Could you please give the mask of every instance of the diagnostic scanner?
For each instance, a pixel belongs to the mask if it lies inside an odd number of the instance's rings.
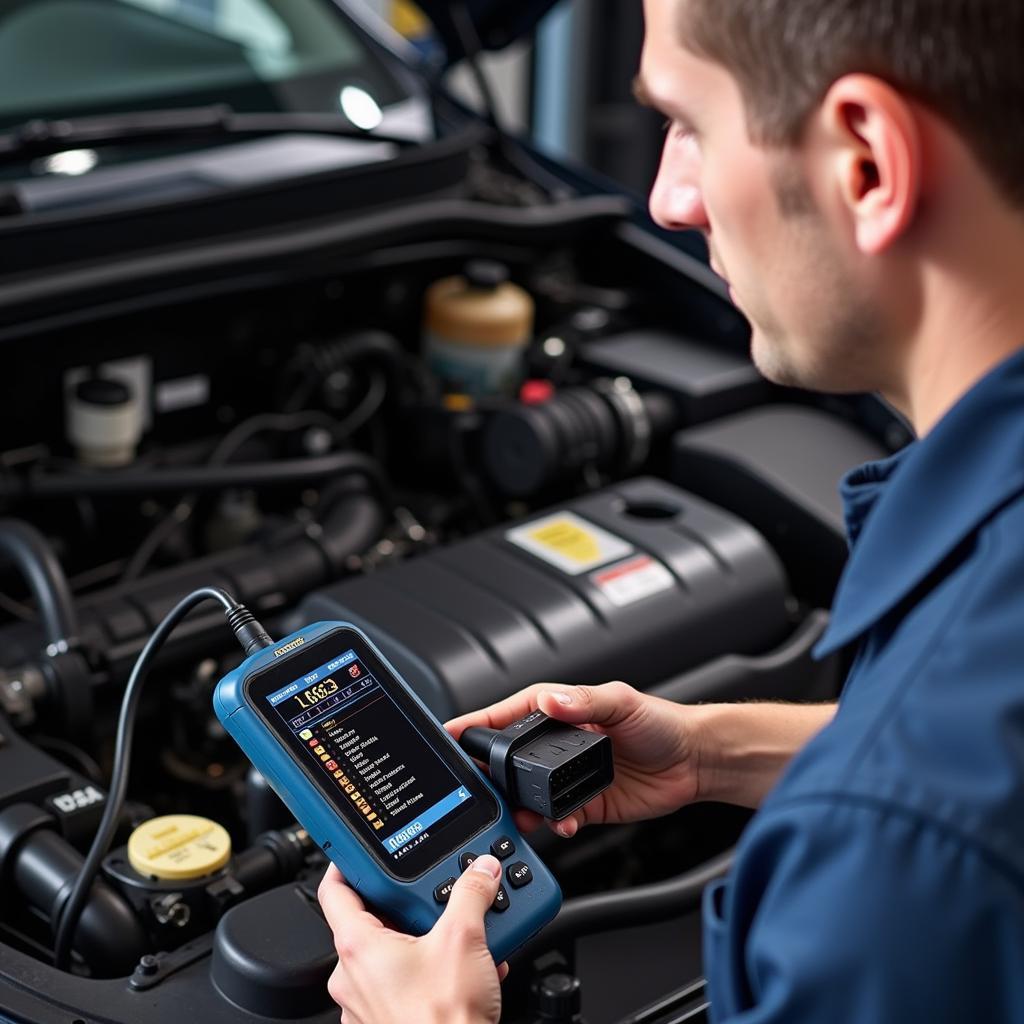
[[[500,963],[556,915],[562,897],[555,879],[517,831],[506,802],[363,632],[348,623],[322,622],[307,627],[254,654],[216,685],[213,705],[220,721],[319,846],[372,908],[412,934],[425,934],[438,919],[460,873],[479,855],[491,853],[502,862],[501,888],[485,920],[489,950]]]

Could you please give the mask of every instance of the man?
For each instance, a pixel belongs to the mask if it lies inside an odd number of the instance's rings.
[[[637,93],[669,118],[663,161],[651,200],[652,215],[665,228],[699,228],[753,328],[752,357],[769,379],[824,391],[879,391],[910,419],[920,439],[901,454],[852,473],[843,486],[852,550],[819,654],[857,643],[857,657],[837,709],[769,705],[677,707],[616,683],[592,687],[539,686],[449,725],[456,736],[469,724],[502,726],[535,706],[567,722],[590,723],[612,735],[619,769],[615,786],[556,829],[568,838],[582,825],[660,815],[694,799],[727,800],[761,809],[744,835],[729,883],[705,894],[705,960],[715,1021],[754,1024],[886,1024],[1024,1020],[1024,288],[1018,278],[1024,258],[1024,5],[1018,0],[645,0],[647,29]],[[417,940],[393,934],[362,909],[355,894],[329,872],[320,897],[338,938],[340,963],[331,986],[349,1021],[495,1021],[499,1012],[498,974],[484,947],[482,920],[497,887],[496,866],[482,857],[462,879],[434,932]]]

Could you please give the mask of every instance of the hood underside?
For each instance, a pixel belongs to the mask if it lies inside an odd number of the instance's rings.
[[[471,20],[483,47],[489,50],[500,50],[531,32],[542,18],[557,4],[558,0],[474,0],[418,0],[418,5],[434,24],[447,52],[449,63],[455,63],[465,55],[465,48],[456,26],[457,8],[462,7]]]

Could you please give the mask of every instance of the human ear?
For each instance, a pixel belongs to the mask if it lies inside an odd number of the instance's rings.
[[[858,74],[845,76],[834,83],[822,103],[821,114],[830,141],[832,171],[838,184],[841,198],[851,217],[857,246],[864,255],[876,255],[886,250],[902,237],[912,222],[918,209],[922,184],[922,144],[917,115],[907,99],[885,82],[871,76]]]

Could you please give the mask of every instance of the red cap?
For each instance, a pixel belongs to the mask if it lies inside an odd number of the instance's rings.
[[[519,396],[520,402],[526,405],[539,405],[548,401],[555,395],[555,388],[551,381],[542,379],[531,379],[524,382],[520,390]]]

